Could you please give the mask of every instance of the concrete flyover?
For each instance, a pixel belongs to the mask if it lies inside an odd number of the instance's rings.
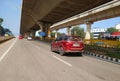
[[[50,27],[52,31],[53,30],[61,28],[67,27],[72,25],[83,24],[87,22],[94,22],[102,20],[111,18],[120,16],[120,1],[118,0],[114,0],[112,1],[107,3],[94,8],[84,12],[71,17],[61,21],[54,24]]]
[[[94,8],[84,12],[71,17],[64,20],[56,23],[51,26],[50,28],[51,32],[52,30],[56,30],[67,27],[68,29],[69,30],[71,26],[76,25],[82,24],[86,24],[87,26],[85,39],[90,39],[90,32],[91,26],[93,23],[94,22],[107,19],[120,16],[120,1],[118,0],[114,0],[112,1],[111,1],[107,3]],[[71,31],[68,31],[68,35],[69,33]]]
[[[82,13],[89,10],[104,4],[114,0],[30,0],[32,1],[27,0],[23,0],[22,13],[21,18],[21,22],[20,33],[23,34],[27,33],[28,35],[31,32],[33,32],[33,35],[35,31],[41,29],[41,30],[46,32],[47,34],[48,32],[48,31],[51,25],[52,25],[67,18],[69,18],[80,13]],[[56,28],[58,29],[63,27],[63,24],[56,26],[53,28],[52,29]],[[75,24],[73,24],[68,25],[71,26]],[[90,18],[86,17],[87,18],[89,19]],[[75,20],[74,22],[76,22]],[[71,23],[70,21],[69,23]],[[67,24],[66,26],[68,26]]]

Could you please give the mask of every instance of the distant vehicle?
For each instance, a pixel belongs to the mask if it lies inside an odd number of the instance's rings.
[[[66,53],[79,53],[81,56],[83,51],[84,53],[84,44],[82,40],[79,36],[69,36],[65,35],[63,36],[57,37],[56,40],[54,40],[51,44],[51,51],[55,51],[60,53],[61,56],[62,54],[62,56]]]
[[[28,40],[32,40],[32,37],[28,36],[27,39]]]
[[[22,39],[23,39],[23,36],[20,36],[17,38]]]

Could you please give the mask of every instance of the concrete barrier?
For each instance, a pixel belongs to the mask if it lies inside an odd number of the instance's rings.
[[[15,37],[12,36],[9,36],[7,37],[1,36],[0,39],[0,43],[2,43]]]
[[[120,65],[120,59],[111,57],[106,56],[97,54],[90,52],[86,52],[86,51],[82,54],[84,55],[97,58],[98,59],[104,60],[105,61],[113,63],[118,64]]]

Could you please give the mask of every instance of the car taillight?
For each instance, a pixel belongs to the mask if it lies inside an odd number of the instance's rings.
[[[66,42],[67,47],[69,44],[69,42]]]
[[[67,46],[71,45],[70,44],[70,41],[69,40],[64,44]]]

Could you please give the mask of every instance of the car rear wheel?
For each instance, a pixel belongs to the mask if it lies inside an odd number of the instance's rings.
[[[59,50],[60,55],[63,56],[65,53],[63,47],[60,47]]]
[[[82,55],[81,51],[80,53],[78,53],[79,56],[83,56]]]
[[[52,45],[51,48],[50,48],[52,52],[54,52],[53,49]]]

